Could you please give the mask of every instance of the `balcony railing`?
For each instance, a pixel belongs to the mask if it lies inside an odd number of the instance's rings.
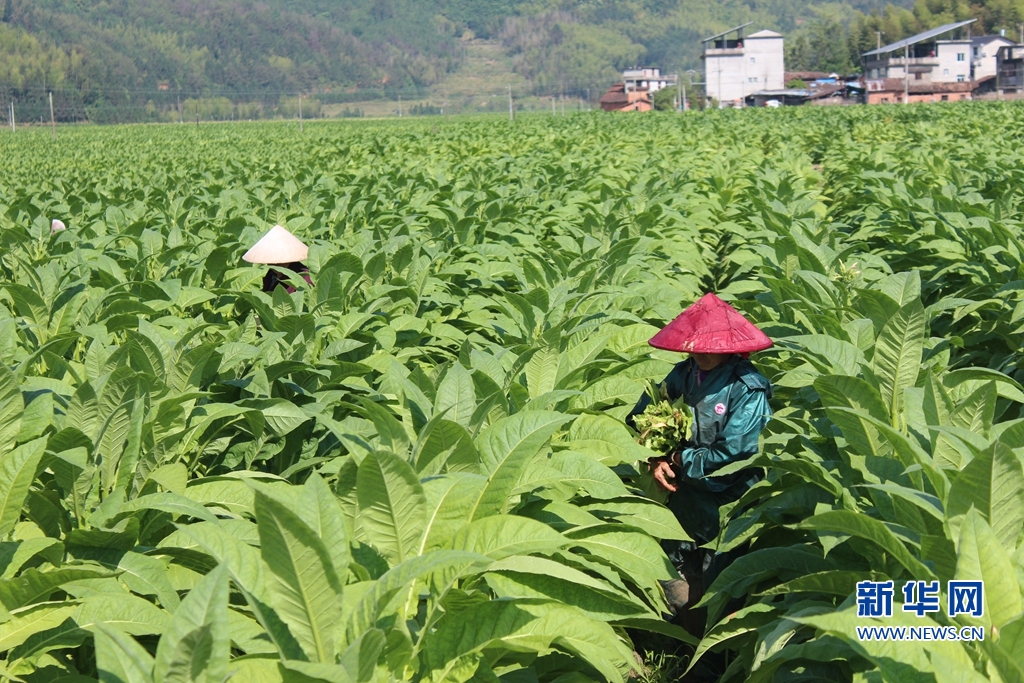
[[[928,67],[936,66],[940,63],[938,57],[914,57],[907,59],[903,57],[890,57],[892,58],[865,62],[865,68],[881,68],[899,66],[904,66],[908,64],[911,67],[917,66]]]
[[[703,57],[714,56],[744,55],[744,47],[737,47],[735,48],[709,48],[704,50]]]

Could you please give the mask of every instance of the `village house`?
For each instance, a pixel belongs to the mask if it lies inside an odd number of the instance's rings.
[[[917,103],[971,100],[974,83],[969,81],[947,83],[939,82],[916,82],[912,80],[908,83],[902,78],[884,78],[880,79],[865,79],[863,83],[864,87],[864,104],[886,104],[903,103],[906,96],[906,103]]]
[[[628,69],[623,72],[623,81],[614,84],[600,99],[599,104],[604,111],[651,111],[653,107],[653,94],[664,88],[677,86],[678,78],[677,74],[661,74],[659,68],[647,68]]]
[[[998,47],[997,56],[997,70],[995,87],[1000,94],[1011,93],[1024,93],[1024,46],[1011,45]]]
[[[909,84],[936,83],[963,83],[972,81],[972,42],[970,38],[938,40],[940,36],[950,34],[970,25],[977,20],[971,19],[938,27],[862,54],[864,74],[867,80],[901,79]]]
[[[1014,41],[1002,35],[988,35],[971,38],[971,54],[972,80],[978,81],[997,74],[997,56],[1000,48],[1016,45]]]
[[[705,91],[708,98],[717,101],[720,106],[742,106],[748,97],[759,91],[777,91],[785,88],[784,48],[783,37],[776,32],[764,30],[745,36],[743,30],[752,24],[747,23],[703,40],[702,58],[705,66]]]

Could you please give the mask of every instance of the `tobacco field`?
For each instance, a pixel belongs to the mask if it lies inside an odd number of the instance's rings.
[[[354,123],[159,126],[24,131],[0,138],[0,679],[33,683],[275,683],[569,683],[683,680],[1024,683],[1024,155],[1024,107],[1009,102],[947,106],[812,108],[661,115]],[[751,359],[774,384],[774,412],[753,465],[766,474],[724,518],[718,550],[750,546],[704,596],[709,625],[700,639],[668,623],[659,581],[676,576],[658,541],[686,537],[671,513],[651,496],[639,464],[651,456],[622,421],[650,380],[661,380],[682,355],[653,350],[646,339],[706,291],[716,291],[776,341]],[[983,616],[896,613],[889,619],[858,617],[854,589],[859,580],[959,580],[984,580]],[[261,293],[264,269],[241,262],[241,255],[275,223],[309,243],[313,285]],[[858,640],[856,625],[982,626],[984,641],[879,642]],[[641,642],[675,643],[678,670],[652,670]],[[68,230],[50,235],[54,217]]]

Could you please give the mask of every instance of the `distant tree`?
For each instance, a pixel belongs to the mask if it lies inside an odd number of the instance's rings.
[[[786,83],[786,88],[791,89],[807,89],[808,85],[805,80],[799,79],[793,79]]]
[[[787,38],[786,68],[797,71],[820,71],[828,73],[835,72],[841,74],[850,73],[854,68],[850,55],[848,44],[849,37],[847,28],[840,22],[832,18],[818,18]]]
[[[676,105],[677,92],[675,88],[662,88],[654,93],[653,100],[653,106],[655,110],[664,111],[670,111],[674,109]]]

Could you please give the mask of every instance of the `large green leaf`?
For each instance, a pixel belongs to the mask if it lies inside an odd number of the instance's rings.
[[[478,571],[492,562],[490,558],[474,553],[464,551],[438,550],[422,556],[414,557],[386,572],[362,596],[358,601],[345,609],[345,627],[343,643],[346,647],[373,626],[395,595],[406,590],[414,582],[430,576],[442,583],[449,582],[465,573]]]
[[[14,610],[38,601],[44,601],[63,584],[76,581],[114,577],[114,574],[96,565],[90,566],[66,565],[60,568],[45,570],[30,567],[15,578],[4,579],[0,580],[0,601],[7,610]]]
[[[378,451],[367,456],[359,466],[356,489],[359,511],[357,522],[364,532],[369,543],[379,550],[393,566],[399,564],[414,555],[423,535],[427,511],[423,489],[417,476],[408,463],[391,453],[384,451]]]
[[[454,536],[451,543],[451,549],[469,551],[490,557],[497,560],[513,555],[524,555],[556,550],[569,542],[559,533],[548,526],[529,518],[509,515],[496,515],[477,520],[461,528]]]
[[[104,625],[98,625],[95,635],[96,661],[100,683],[153,683],[153,658],[141,645],[122,632]]]
[[[185,641],[197,630],[205,627],[206,631],[196,635],[206,638],[209,646],[205,652],[188,651],[196,657],[196,661],[188,660],[186,670],[191,673],[197,666],[202,675],[191,678],[197,683],[213,683],[222,681],[227,672],[230,643],[228,624],[228,609],[229,585],[227,567],[220,565],[201,580],[189,593],[175,612],[168,628],[162,635],[158,645],[153,669],[155,679],[159,681],[168,679],[171,672],[182,669],[180,653],[183,645],[191,645]]]
[[[890,424],[898,426],[905,388],[914,386],[921,368],[921,359],[924,345],[925,329],[925,312],[920,300],[915,299],[901,306],[886,322],[876,339],[872,361],[872,368],[880,381],[879,390],[888,410]]]
[[[469,427],[476,405],[476,394],[471,374],[459,363],[454,363],[448,370],[444,378],[438,386],[434,407],[436,413],[445,412],[445,417],[465,427]]]
[[[416,553],[421,555],[425,553],[448,545],[455,533],[470,521],[473,505],[486,482],[482,476],[467,474],[449,474],[445,476],[426,480],[423,485],[426,499],[428,512],[424,522],[424,531]]]
[[[591,618],[602,621],[616,621],[630,618],[659,617],[627,591],[618,592],[606,583],[594,578],[583,572],[545,558],[517,556],[492,564],[483,578],[499,598],[534,598],[547,599],[577,607]]]
[[[336,651],[336,631],[341,611],[340,603],[342,586],[330,554],[321,538],[295,513],[257,487],[255,491],[255,505],[261,545],[260,552],[263,560],[273,576],[271,600],[279,617],[286,623],[308,657],[314,661],[325,662],[333,661]]]
[[[947,507],[947,516],[952,517],[966,513],[972,506],[983,515],[1004,547],[1011,551],[1016,547],[1018,538],[1024,528],[1024,469],[1020,460],[1009,447],[997,441],[971,461],[956,478],[950,488]]]
[[[630,577],[639,582],[645,582],[649,585],[656,581],[678,578],[678,574],[656,541],[641,530],[622,524],[604,524],[567,531],[564,535],[570,539],[570,546],[578,547],[612,564],[625,576]]]
[[[488,480],[475,503],[471,517],[477,519],[504,512],[508,498],[526,467],[560,426],[573,418],[556,412],[536,411],[524,411],[500,420],[488,427],[476,440],[488,476]]]
[[[30,442],[0,456],[0,537],[8,535],[18,522],[30,487],[45,451],[47,439],[44,437]]]
[[[907,570],[913,579],[926,580],[935,578],[931,570],[918,560],[885,524],[868,516],[847,510],[831,510],[813,516],[801,522],[800,527],[813,530],[847,534],[870,541],[888,553]]]
[[[960,529],[956,576],[958,580],[981,580],[984,585],[984,609],[981,623],[1000,626],[1019,615],[1024,608],[1020,587],[1016,580],[1013,562],[994,531],[979,511],[972,509],[966,513]],[[961,616],[965,621],[976,622],[975,617]]]
[[[602,520],[614,520],[643,530],[648,534],[656,538],[674,540],[693,541],[680,525],[676,517],[669,509],[655,501],[637,496],[624,496],[618,498],[583,504],[579,506]]]
[[[442,471],[456,472],[461,471],[477,472],[480,468],[480,457],[469,433],[458,423],[435,416],[421,433],[414,451],[415,468],[421,477],[431,476]]]
[[[301,646],[278,614],[270,604],[272,599],[267,584],[266,574],[259,550],[230,534],[213,523],[199,523],[183,526],[181,532],[196,542],[196,544],[230,572],[232,580],[242,590],[256,617],[284,658],[300,658],[304,656]]]
[[[468,609],[444,621],[434,633],[429,635],[425,648],[432,679],[440,680],[465,657],[486,648],[500,645],[517,651],[543,653],[553,646],[581,659],[594,668],[610,683],[621,683],[623,674],[635,666],[631,651],[609,626],[588,618],[577,609],[551,601],[528,599],[516,599],[488,602]]]
[[[5,365],[0,367],[0,459],[14,448],[21,428],[22,417],[25,407],[17,377]]]

